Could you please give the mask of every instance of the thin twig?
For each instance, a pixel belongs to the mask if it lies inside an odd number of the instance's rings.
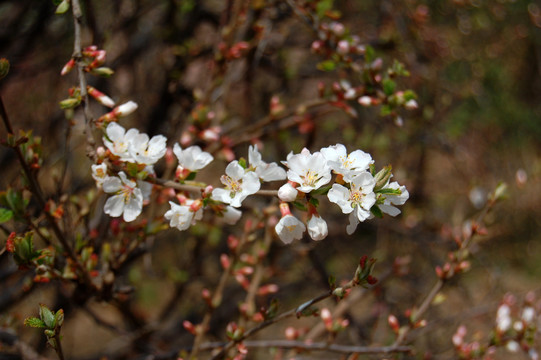
[[[77,65],[77,72],[79,81],[80,93],[83,101],[83,112],[85,120],[85,131],[87,143],[87,156],[94,161],[96,160],[97,156],[95,151],[96,143],[93,136],[92,122],[93,120],[90,110],[89,98],[87,90],[87,82],[84,70],[84,65],[82,61],[82,49],[81,30],[83,17],[79,0],[72,0],[72,10],[74,22],[74,46],[73,57],[76,61]]]
[[[201,344],[208,329],[212,315],[213,311],[222,301],[224,289],[227,282],[232,274],[232,270],[237,259],[236,253],[233,254],[229,268],[223,271],[218,284],[216,288],[212,297],[211,302],[201,324],[198,325],[199,330],[196,335],[193,343],[193,347],[189,359],[196,359],[199,351],[200,344]],[[244,233],[239,242],[238,247],[240,249],[246,241],[247,235],[248,234]]]
[[[88,274],[80,263],[73,249],[70,245],[70,241],[68,241],[67,236],[60,228],[55,218],[47,211],[45,211],[46,204],[41,187],[34,174],[28,165],[21,150],[20,146],[15,146],[13,148],[29,184],[30,190],[38,204],[39,209],[43,212],[58,240],[61,244],[68,257],[72,260],[83,280],[89,287],[93,287],[93,285]],[[4,123],[9,134],[14,135],[14,131],[4,106],[1,95],[0,97],[0,116]]]

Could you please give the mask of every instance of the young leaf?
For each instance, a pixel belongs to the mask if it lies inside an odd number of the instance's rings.
[[[24,320],[24,325],[36,328],[45,328],[46,326],[45,324],[42,320],[35,317],[29,317]]]
[[[69,9],[70,5],[68,0],[63,0],[57,7],[55,13],[57,14],[61,14],[66,13]]]
[[[47,328],[52,329],[54,329],[56,325],[56,321],[55,316],[51,310],[47,308],[47,306],[43,304],[40,304],[40,308],[39,313],[41,320],[43,321]]]
[[[0,208],[0,223],[3,223],[9,221],[13,216],[13,211],[8,209],[2,208]]]

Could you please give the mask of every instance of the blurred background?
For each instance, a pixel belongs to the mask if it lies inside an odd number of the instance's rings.
[[[508,183],[509,198],[486,217],[488,233],[473,249],[472,269],[443,291],[446,301],[429,311],[429,326],[416,335],[414,344],[420,351],[412,359],[429,352],[435,358],[454,358],[450,339],[459,324],[467,324],[472,335],[488,337],[500,299],[511,291],[521,300],[529,289],[541,294],[541,2],[518,0],[358,1],[320,1],[339,11],[343,23],[390,66],[394,58],[405,64],[411,75],[399,80],[399,87],[416,91],[419,108],[400,113],[401,122],[379,115],[378,109],[356,106],[356,118],[334,108],[308,110],[312,126],[308,132],[300,127],[266,127],[259,138],[265,161],[278,161],[306,146],[312,151],[338,143],[371,153],[378,169],[392,163],[394,179],[407,187],[411,197],[397,218],[386,217],[361,225],[353,236],[345,235],[345,216],[333,205],[321,212],[329,224],[329,237],[320,243],[300,242],[288,248],[275,241],[271,254],[273,273],[267,277],[281,286],[278,296],[284,311],[324,291],[329,275],[348,280],[363,254],[378,258],[375,276],[384,274],[398,256],[410,265],[407,275],[387,279],[383,286],[348,311],[352,329],[344,339],[355,344],[386,344],[392,336],[385,328],[387,314],[402,314],[420,301],[436,280],[433,268],[445,261],[446,253],[455,247],[451,236],[469,219],[474,219],[487,200],[487,196],[501,181]],[[90,77],[89,82],[119,103],[132,100],[140,105],[136,113],[121,121],[124,127],[167,136],[171,146],[191,124],[192,114],[202,92],[209,94],[217,125],[232,133],[266,117],[272,96],[278,96],[284,106],[293,108],[318,96],[318,85],[349,78],[347,72],[317,70],[321,58],[310,50],[316,35],[283,1],[250,1],[250,19],[266,28],[256,50],[246,58],[224,65],[221,92],[213,91],[217,45],[226,34],[236,1],[192,0],[85,0],[83,45],[93,44],[108,51],[106,65],[116,72],[110,79]],[[22,319],[35,313],[39,302],[58,301],[66,311],[65,351],[73,359],[110,358],[136,358],[148,352],[167,351],[190,344],[191,338],[181,327],[182,318],[197,322],[199,309],[184,304],[196,301],[200,288],[214,286],[217,256],[230,229],[204,223],[188,233],[167,232],[157,237],[149,256],[140,257],[121,280],[138,286],[130,303],[133,318],[127,322],[118,311],[96,301],[87,305],[127,332],[168,315],[160,335],[146,339],[146,346],[137,347],[134,340],[94,321],[88,312],[60,296],[68,290],[40,284],[27,297],[23,291],[24,276],[16,277],[6,253],[1,256],[0,326],[17,328],[21,337],[42,350],[45,346],[40,332],[21,328]],[[42,138],[45,162],[41,175],[45,189],[52,194],[66,161],[69,169],[64,190],[70,194],[82,194],[95,187],[90,174],[91,161],[86,156],[80,113],[70,122],[58,105],[76,83],[76,74],[61,77],[59,72],[73,53],[73,20],[69,14],[55,15],[52,1],[0,1],[0,55],[11,62],[10,74],[0,82],[0,92],[15,129],[31,130]],[[2,147],[0,151],[1,190],[17,182],[20,172],[14,153]],[[216,324],[226,323],[237,302],[232,301],[229,308],[215,314]],[[214,167],[208,181],[218,186],[217,177],[226,165],[225,160]],[[168,305],[167,300],[173,291],[184,291],[182,301]],[[231,148],[238,158],[247,154],[247,142]],[[232,284],[225,293],[233,300],[239,292],[239,286]],[[255,35],[253,29],[245,29],[243,41],[250,41]],[[280,328],[260,335],[280,338]],[[204,259],[195,262],[191,256],[195,247]],[[223,326],[215,326],[216,338],[223,337]],[[94,105],[93,114],[103,114],[103,107]]]

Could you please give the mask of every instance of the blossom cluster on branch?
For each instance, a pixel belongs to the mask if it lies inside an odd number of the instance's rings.
[[[225,169],[225,174],[220,177],[221,187],[193,182],[197,173],[213,161],[214,157],[197,146],[183,148],[176,142],[172,150],[178,161],[176,176],[178,184],[195,183],[201,190],[201,198],[191,198],[190,193],[182,190],[173,193],[178,203],[169,200],[171,208],[163,215],[171,226],[183,231],[196,221],[202,219],[204,209],[210,207],[228,223],[233,224],[241,218],[240,208],[247,197],[258,193],[264,182],[286,181],[275,194],[281,201],[280,209],[282,216],[274,229],[284,243],[289,243],[295,239],[301,239],[306,229],[313,240],[321,240],[328,235],[327,224],[318,213],[319,197],[326,196],[329,201],[338,205],[344,214],[349,214],[348,234],[352,234],[360,222],[387,214],[395,217],[401,212],[396,206],[403,205],[410,195],[405,187],[390,181],[392,175],[390,165],[376,173],[372,156],[361,150],[356,150],[348,154],[345,145],[339,144],[325,147],[313,153],[305,148],[298,154],[291,152],[282,163],[287,167],[287,171],[275,162],[268,163],[264,161],[256,145],[249,147],[248,162],[243,158],[231,161]],[[92,165],[92,174],[98,187],[110,194],[103,211],[113,217],[123,216],[124,221],[133,221],[141,214],[145,200],[149,199],[153,187],[151,183],[155,174],[153,166],[168,152],[167,139],[162,135],[151,137],[134,129],[126,130],[116,122],[109,122],[102,139],[106,148],[98,149],[99,163]],[[306,224],[291,214],[289,203],[308,214]]]

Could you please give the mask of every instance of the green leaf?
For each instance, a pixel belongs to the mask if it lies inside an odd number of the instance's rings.
[[[307,207],[303,204],[299,202],[295,201],[294,202],[290,203],[298,209],[302,211],[307,211]]]
[[[332,71],[336,69],[336,63],[332,60],[326,60],[322,62],[321,61],[318,65],[317,63],[317,68],[320,70],[329,72]]]
[[[381,218],[383,218],[383,214],[381,210],[378,206],[374,205],[375,206],[372,206],[370,210],[372,214],[376,217]]]
[[[2,208],[0,208],[0,223],[3,223],[9,221],[13,216],[13,211],[8,209]]]
[[[385,78],[382,82],[383,88],[384,93],[388,96],[392,95],[394,92],[396,88],[396,84],[393,80],[389,78]]]
[[[318,1],[316,5],[316,12],[318,16],[320,18],[324,16],[326,12],[332,10],[333,4],[333,0],[320,0],[322,1]]]
[[[327,185],[329,186],[323,186],[317,189],[310,192],[310,195],[326,195],[330,189],[331,189],[332,185]]]
[[[54,329],[56,325],[56,320],[55,316],[51,310],[45,305],[44,304],[40,304],[40,308],[39,313],[41,320],[43,321],[47,328],[52,329]]]
[[[55,317],[56,326],[61,327],[63,323],[64,319],[64,313],[63,309],[60,309],[56,312]]]
[[[400,189],[387,188],[383,188],[376,191],[376,192],[381,194],[394,195],[401,195],[402,193]]]
[[[410,89],[406,90],[405,90],[403,94],[405,102],[406,101],[413,100],[417,99],[417,94],[412,90],[408,90]]]
[[[195,172],[190,172],[188,176],[187,176],[185,180],[188,181],[194,180],[196,176],[197,173]]]
[[[69,1],[67,0],[63,0],[57,7],[55,13],[57,14],[61,14],[65,13],[69,10],[70,6]]]
[[[247,169],[247,162],[245,158],[241,157],[238,161],[238,163],[243,169]]]
[[[372,62],[375,58],[375,52],[374,48],[368,45],[367,45],[365,49],[365,53],[364,55],[366,64],[367,63],[372,63]]]
[[[385,104],[384,106],[383,104],[380,110],[380,116],[387,116],[391,114],[392,113],[392,109],[389,105]]]
[[[24,325],[27,326],[35,328],[45,328],[46,326],[44,322],[42,320],[35,317],[29,317],[24,320]]]
[[[319,200],[317,198],[311,197],[310,196],[309,203],[311,204],[317,208],[317,207],[319,204]]]

